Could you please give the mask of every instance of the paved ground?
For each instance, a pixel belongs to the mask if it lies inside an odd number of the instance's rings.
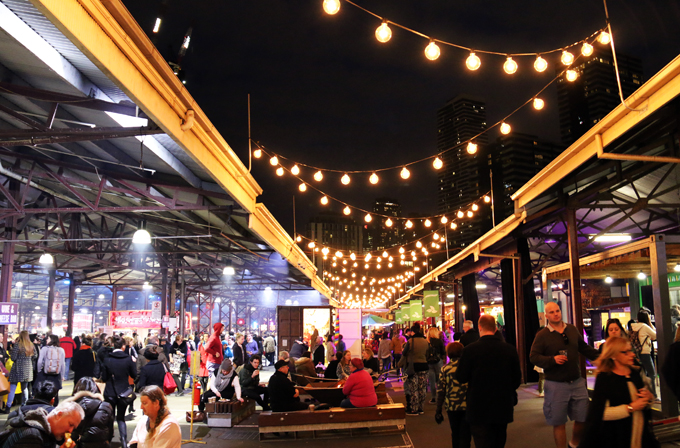
[[[352,448],[385,448],[408,447],[445,448],[451,446],[450,431],[446,420],[439,426],[434,420],[435,405],[426,404],[425,414],[420,416],[407,416],[406,434],[356,436],[352,438],[302,439],[293,442],[295,446],[333,448],[347,448],[349,442]],[[542,412],[543,399],[538,397],[535,384],[522,386],[519,392],[519,402],[515,409],[515,422],[508,427],[508,448],[543,447],[554,447],[551,428],[545,425]],[[232,448],[252,448],[261,447],[257,431],[257,414],[234,428],[211,429],[201,422],[194,425],[194,437],[206,441],[205,445],[187,443],[186,446],[212,448],[228,446]],[[190,394],[182,397],[169,396],[168,401],[171,412],[180,420],[184,440],[190,438],[190,425],[183,420],[191,405]],[[403,388],[401,382],[393,381],[388,388],[388,394],[394,402],[404,402]],[[130,435],[142,414],[137,407],[137,413],[128,416],[128,430]],[[72,389],[72,382],[64,382],[61,396],[67,396]],[[261,374],[262,380],[266,380],[273,371],[270,367]],[[680,441],[662,444],[664,448],[680,446]],[[113,443],[114,448],[120,446],[116,428]],[[290,445],[291,440],[287,442],[269,442],[273,446]]]

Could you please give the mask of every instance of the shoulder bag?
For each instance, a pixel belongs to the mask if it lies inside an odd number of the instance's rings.
[[[112,386],[118,402],[119,401],[123,403],[128,406],[134,402],[136,398],[136,395],[132,386],[128,386],[123,392],[119,394],[116,390],[115,385],[115,377],[112,372]]]
[[[162,363],[165,373],[163,384],[163,390],[166,395],[168,395],[172,393],[176,390],[177,386],[172,375],[167,369],[167,368],[164,363]]]

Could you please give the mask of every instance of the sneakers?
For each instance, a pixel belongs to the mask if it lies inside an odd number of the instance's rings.
[[[407,410],[406,413],[407,416],[418,416],[419,414],[418,412],[414,412],[414,411]]]
[[[424,413],[424,412],[422,409],[418,411],[419,416],[420,415],[423,415]]]
[[[432,404],[436,404],[436,400],[434,398],[432,399],[427,403]]]
[[[545,396],[544,392],[540,392],[538,395],[539,397],[543,397]]]

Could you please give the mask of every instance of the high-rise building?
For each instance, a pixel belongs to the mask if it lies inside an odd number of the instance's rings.
[[[492,163],[493,170],[494,212],[495,223],[497,224],[514,213],[514,203],[510,198],[514,193],[563,151],[564,146],[556,144],[540,139],[536,136],[517,132],[499,137],[489,148],[489,153],[493,154]]]
[[[359,254],[363,251],[363,230],[362,225],[357,224],[353,218],[336,212],[327,211],[321,213],[307,224],[307,236],[310,240],[314,241],[317,247],[327,247],[334,252],[338,250],[352,252]],[[319,275],[331,265],[330,260],[333,256],[331,252],[328,257],[328,260],[323,260],[323,255],[319,252],[314,252],[312,258],[318,269]]]
[[[560,132],[563,143],[569,145],[574,142],[621,103],[611,50],[609,47],[596,47],[594,54],[587,58],[582,56],[573,68],[579,75],[576,81],[568,82],[563,75],[557,81],[558,102],[560,121]],[[624,98],[628,97],[643,84],[642,64],[640,59],[617,53],[618,69]]]
[[[445,104],[437,113],[437,125],[438,129],[437,144],[438,153],[444,164],[438,173],[438,213],[454,214],[460,209],[464,209],[490,190],[489,165],[487,158],[487,134],[478,135],[487,129],[485,104],[483,100],[464,95],[459,95]],[[481,207],[478,213],[471,219],[466,218],[459,222],[458,230],[452,232],[448,239],[450,248],[462,248],[468,245],[489,230],[491,225],[489,207]],[[467,151],[466,142],[471,139],[478,145],[477,152],[471,155]]]
[[[397,200],[386,198],[377,198],[374,203],[372,210],[374,214],[373,220],[366,226],[365,233],[364,248],[370,251],[377,251],[386,249],[393,247],[402,243],[403,231],[403,224],[398,220],[402,215],[401,206]],[[391,226],[386,224],[388,217],[391,219]]]

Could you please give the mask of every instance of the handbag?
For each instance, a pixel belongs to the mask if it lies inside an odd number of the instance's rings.
[[[115,377],[112,373],[112,386],[114,390],[114,394],[116,394],[117,401],[123,402],[126,406],[130,405],[135,401],[136,397],[133,387],[130,386],[121,393],[120,394],[116,391],[115,384]]]
[[[10,384],[7,378],[4,374],[0,374],[0,396],[3,396],[9,394],[10,388]]]
[[[166,373],[165,374],[163,384],[163,390],[166,395],[173,393],[176,390],[177,386],[172,375],[167,369],[164,363],[163,365],[164,369]]]

